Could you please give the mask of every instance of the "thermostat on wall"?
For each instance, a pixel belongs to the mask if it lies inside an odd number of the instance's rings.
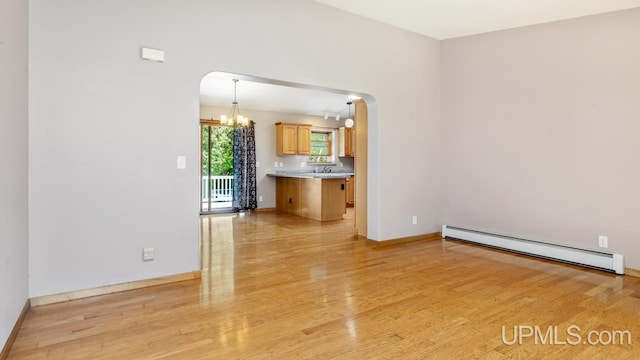
[[[155,61],[160,62],[164,62],[164,51],[162,50],[147,48],[142,48],[141,51],[141,58],[145,60]]]

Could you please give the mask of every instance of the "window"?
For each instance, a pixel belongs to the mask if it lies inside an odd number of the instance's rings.
[[[313,129],[311,135],[311,156],[309,156],[308,163],[334,163],[334,153],[333,144],[334,130],[330,129]]]

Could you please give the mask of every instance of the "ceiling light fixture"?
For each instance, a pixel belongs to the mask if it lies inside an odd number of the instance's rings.
[[[351,108],[352,102],[350,101],[346,103],[349,107],[349,116],[345,121],[345,127],[350,128],[352,128],[354,125],[354,121],[351,116]]]
[[[241,115],[240,116],[240,112],[237,100],[237,83],[239,80],[233,78],[234,86],[234,97],[231,108],[230,112],[230,116],[228,118],[226,114],[222,114],[220,119],[221,125],[228,126],[241,127],[245,127],[249,125],[249,119]]]

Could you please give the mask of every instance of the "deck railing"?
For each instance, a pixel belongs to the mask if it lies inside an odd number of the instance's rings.
[[[214,208],[227,207],[231,207],[231,203],[233,199],[233,182],[234,176],[202,176],[202,210],[206,211]]]

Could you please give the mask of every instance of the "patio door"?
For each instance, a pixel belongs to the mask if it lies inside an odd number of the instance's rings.
[[[232,205],[234,176],[233,171],[233,128],[220,125],[218,121],[201,121],[200,125],[201,143],[201,202],[200,213],[203,214],[219,212],[228,212],[233,211]]]

